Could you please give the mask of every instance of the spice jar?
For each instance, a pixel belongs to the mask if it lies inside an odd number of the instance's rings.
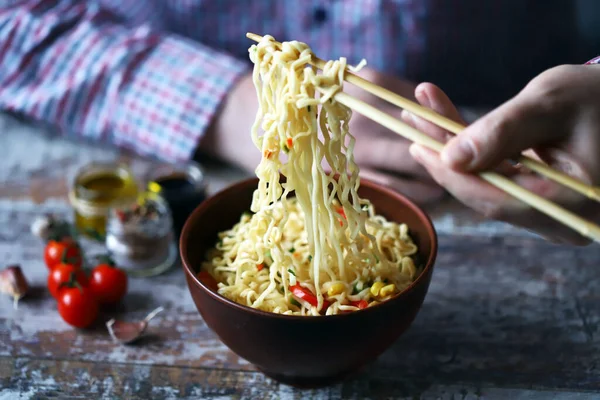
[[[172,213],[174,223],[175,235],[179,237],[184,224],[189,216],[193,211],[206,197],[206,185],[203,171],[199,164],[192,162],[181,164],[161,164],[154,166],[146,177],[147,187],[148,191],[159,194],[166,200]]]
[[[108,251],[116,264],[127,271],[129,275],[136,277],[146,277],[161,274],[170,268],[174,263],[177,257],[177,250],[174,239],[172,219],[169,207],[161,196],[154,193],[145,192],[136,201],[125,206],[115,207],[110,210],[107,226],[106,245]]]
[[[74,210],[75,218],[75,225],[80,232],[94,238],[98,238],[104,236],[106,229],[107,215],[111,207],[129,203],[135,200],[138,190],[134,175],[125,165],[113,163],[92,163],[83,167],[76,172],[69,195],[70,202]]]

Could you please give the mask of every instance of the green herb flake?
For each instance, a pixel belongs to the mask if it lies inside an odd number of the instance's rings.
[[[288,268],[288,272],[293,275],[296,276],[295,272],[290,268],[289,270]]]
[[[354,284],[353,288],[352,295],[355,295],[359,293],[360,292],[357,286],[358,283],[357,283],[355,284]]]
[[[265,254],[265,258],[272,258],[271,256],[271,252],[269,251],[268,250]]]
[[[367,211],[369,208],[369,206],[365,204],[363,205],[361,206],[363,207],[361,207],[363,211]]]
[[[278,291],[282,294],[284,294],[284,291],[282,287],[278,287]]]
[[[308,255],[308,261],[311,262],[313,258],[312,255]]]
[[[295,247],[294,249],[293,247],[289,249],[289,252],[293,254],[294,252],[295,254],[296,249],[295,251]]]
[[[377,255],[375,253],[374,256],[377,264],[378,263],[380,262],[380,261]]]
[[[285,153],[289,153],[289,149],[287,145],[286,144],[282,144],[282,149]]]
[[[301,305],[298,301],[293,298],[291,298],[290,301],[291,304],[297,307],[301,307]]]

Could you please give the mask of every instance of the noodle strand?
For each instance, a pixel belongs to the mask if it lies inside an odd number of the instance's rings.
[[[412,257],[418,252],[405,224],[397,224],[377,215],[369,201],[358,196],[360,184],[358,167],[354,160],[354,137],[349,133],[350,110],[332,97],[343,88],[346,60],[329,61],[319,75],[314,67],[307,66],[313,54],[306,44],[295,41],[282,43],[281,50],[277,49],[272,36],[266,36],[248,50],[254,66],[253,78],[259,102],[259,108],[251,133],[254,144],[262,152],[262,159],[255,172],[260,182],[252,197],[251,215],[244,215],[233,228],[219,234],[220,242],[209,253],[202,267],[217,279],[219,293],[237,302],[255,308],[282,314],[305,315],[328,315],[357,310],[387,299],[406,288],[415,278],[418,272]],[[315,86],[327,89],[317,98]]]

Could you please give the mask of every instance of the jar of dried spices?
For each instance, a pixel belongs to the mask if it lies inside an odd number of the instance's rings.
[[[106,238],[106,247],[116,264],[127,271],[129,275],[136,277],[146,277],[160,274],[168,270],[174,263],[177,258],[177,250],[175,242],[171,212],[167,204],[161,196],[150,192],[145,192],[134,202],[123,206],[111,208],[108,219]]]

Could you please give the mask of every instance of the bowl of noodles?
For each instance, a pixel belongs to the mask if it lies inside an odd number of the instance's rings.
[[[417,273],[412,282],[395,296],[358,311],[341,312],[334,315],[289,315],[264,311],[235,301],[219,293],[218,285],[202,267],[220,239],[220,233],[229,232],[234,225],[247,218],[253,194],[258,184],[258,179],[250,179],[233,185],[205,201],[189,218],[183,230],[181,241],[181,254],[188,287],[197,308],[205,322],[232,351],[253,364],[270,377],[289,384],[305,387],[315,387],[334,383],[351,375],[374,360],[397,340],[410,325],[421,307],[429,286],[437,250],[437,241],[435,231],[427,215],[406,197],[377,184],[363,180],[358,193],[371,201],[378,214],[388,220],[407,224],[412,239],[419,249],[414,256]],[[258,272],[266,274],[266,266]],[[298,297],[298,303],[305,302]]]
[[[333,383],[358,371],[385,351],[410,325],[419,311],[428,289],[437,252],[436,233],[428,216],[408,198],[381,185],[361,179],[353,157],[354,139],[349,131],[350,109],[335,101],[334,94],[342,88],[345,60],[329,61],[319,76],[307,64],[312,54],[307,45],[297,42],[276,43],[271,36],[266,36],[249,50],[254,65],[254,80],[259,100],[259,110],[251,134],[262,159],[256,170],[256,177],[234,184],[206,200],[188,218],[180,238],[180,252],[189,289],[198,310],[207,324],[231,350],[273,378],[289,384],[312,387]],[[316,86],[327,89],[318,95]]]

